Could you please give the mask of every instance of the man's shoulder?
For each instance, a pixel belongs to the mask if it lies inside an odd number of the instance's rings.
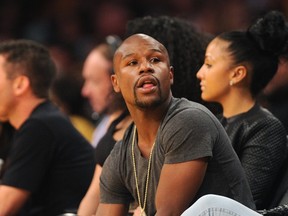
[[[173,99],[169,109],[161,125],[161,131],[166,131],[175,130],[175,128],[181,128],[182,131],[186,131],[186,133],[193,131],[200,134],[208,132],[209,133],[213,133],[216,135],[220,135],[220,133],[226,133],[223,127],[219,121],[213,113],[207,108],[203,105],[195,102],[190,101],[184,98],[179,99],[179,98]]]
[[[195,119],[195,121],[206,119],[209,121],[216,121],[216,118],[214,114],[203,105],[192,101],[190,101],[184,98],[172,98],[172,100],[168,111],[165,118],[167,120],[175,119],[180,118],[185,120],[191,119]]]
[[[40,127],[44,127],[49,128],[52,130],[56,130],[60,127],[65,127],[67,131],[71,127],[73,127],[72,123],[67,115],[60,111],[60,109],[50,101],[46,101],[43,103],[38,105],[27,119],[25,122],[26,125],[39,125]]]
[[[199,103],[191,101],[185,98],[175,98],[173,97],[170,104],[169,111],[179,110],[188,109],[195,110],[199,110],[205,112],[211,113],[205,106]]]
[[[50,101],[46,101],[40,104],[34,109],[29,118],[33,119],[37,119],[42,120],[40,119],[48,120],[63,119],[61,118],[68,119],[68,116],[67,116],[61,112],[59,108],[51,102]]]
[[[48,101],[41,104],[37,107],[35,109],[26,121],[25,121],[18,131],[28,133],[32,133],[36,136],[38,132],[46,136],[57,137],[64,137],[68,140],[74,139],[75,141],[79,139],[79,135],[77,131],[74,127],[72,123],[69,119],[69,117],[62,113],[55,105]]]

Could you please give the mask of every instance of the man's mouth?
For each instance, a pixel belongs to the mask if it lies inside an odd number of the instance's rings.
[[[153,92],[157,89],[158,84],[157,79],[153,76],[149,75],[145,75],[145,76],[140,77],[136,85],[137,89],[141,90],[139,91],[145,94],[149,94]]]
[[[144,89],[149,88],[153,88],[151,87],[156,86],[152,83],[153,82],[147,81],[143,83],[142,88],[146,88]]]
[[[139,79],[137,83],[137,88],[145,88],[143,89],[151,88],[157,86],[157,80],[152,76],[144,76],[140,78]]]

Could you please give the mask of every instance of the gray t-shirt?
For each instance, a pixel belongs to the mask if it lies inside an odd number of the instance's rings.
[[[163,164],[169,164],[185,162],[205,157],[210,157],[206,174],[203,182],[196,196],[193,200],[191,198],[191,204],[204,194],[217,194],[226,196],[236,200],[251,208],[255,208],[250,189],[239,160],[233,149],[228,137],[224,129],[220,123],[211,112],[202,105],[183,99],[173,98],[170,105],[169,109],[158,130],[154,151],[152,157],[151,168],[146,208],[146,215],[153,215],[156,213],[155,204],[155,196]],[[127,203],[134,199],[138,202],[133,169],[131,148],[133,129],[133,124],[127,129],[122,142],[118,142],[105,162],[100,180],[101,199],[101,203]],[[148,159],[143,158],[136,144],[135,151],[136,166],[142,206],[143,204],[148,162]]]

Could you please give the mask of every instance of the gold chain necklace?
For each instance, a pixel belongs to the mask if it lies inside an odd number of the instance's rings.
[[[140,208],[140,216],[146,216],[145,211],[145,209],[147,201],[148,186],[149,182],[150,172],[152,156],[153,151],[155,143],[155,142],[153,143],[149,157],[148,164],[146,181],[144,197],[143,204],[143,206],[142,207],[141,201],[139,189],[137,176],[136,167],[135,157],[134,150],[135,142],[136,130],[136,126],[134,126],[134,128],[132,140],[132,152],[133,168],[136,185],[136,189],[137,193],[138,201]]]

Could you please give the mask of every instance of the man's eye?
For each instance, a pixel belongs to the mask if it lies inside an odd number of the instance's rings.
[[[150,59],[150,62],[155,63],[159,62],[161,60],[159,58],[155,57],[154,57]]]
[[[137,64],[137,61],[133,60],[131,61],[129,61],[127,65],[132,66]]]

